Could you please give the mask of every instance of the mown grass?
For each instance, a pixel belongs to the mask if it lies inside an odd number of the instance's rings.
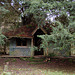
[[[23,71],[21,72],[20,73],[19,71],[19,75],[75,75],[75,74],[71,73],[67,73],[62,71],[58,71],[57,69],[57,71],[49,69],[45,70],[47,69],[40,69],[36,68],[38,69],[31,67],[33,68],[27,69],[29,70],[25,69],[26,70],[22,69],[24,70],[21,69],[20,71]],[[0,75],[18,75],[18,74],[17,72],[14,71],[13,73],[11,72],[4,72],[7,74],[3,74],[3,73]],[[17,70],[18,72],[19,70],[18,68]]]

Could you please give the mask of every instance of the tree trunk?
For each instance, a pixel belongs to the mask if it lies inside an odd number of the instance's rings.
[[[47,57],[48,55],[48,46],[47,48]]]

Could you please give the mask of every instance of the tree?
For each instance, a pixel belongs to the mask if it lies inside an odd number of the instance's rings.
[[[2,22],[3,15],[9,12],[9,11],[4,8],[5,7],[0,7],[0,22],[1,20]],[[7,37],[3,35],[1,29],[0,30],[0,45],[1,47],[4,43],[5,44],[4,38],[5,40],[6,38]],[[0,23],[1,26],[1,22]]]
[[[51,34],[51,35],[38,36],[42,38],[40,39],[43,39],[42,46],[46,47],[47,49],[47,45],[49,48],[50,45],[51,46],[52,43],[50,43],[49,42],[52,40],[54,43],[53,45],[55,46],[54,49],[60,51],[60,52],[64,57],[67,51],[67,54],[68,52],[70,56],[71,51],[71,45],[75,45],[75,23],[74,18],[75,20],[74,14],[75,16],[74,9],[75,11],[74,7],[75,5],[74,4],[75,2],[73,1],[68,0],[70,1],[61,1],[64,3],[58,3],[62,5],[60,5],[62,9],[63,10],[58,11],[59,13],[58,12],[59,16],[58,15],[56,20],[58,21],[54,22],[55,23],[51,26],[53,31]],[[47,44],[45,43],[44,43],[46,40],[47,43]],[[47,42],[46,39],[47,37],[48,40]],[[48,43],[50,44],[48,46],[48,44]],[[55,11],[54,12],[55,14]]]
[[[18,14],[18,16],[20,16],[22,20],[23,24],[24,25],[29,23],[31,22],[35,22],[33,23],[37,24],[41,26],[46,24],[46,22],[50,23],[51,22],[50,20],[51,16],[56,16],[57,18],[58,16],[57,21],[59,21],[59,23],[55,22],[54,25],[53,27],[52,25],[53,30],[52,35],[51,33],[50,37],[54,37],[54,35],[56,39],[52,41],[56,42],[57,41],[59,42],[59,45],[61,41],[62,43],[63,41],[61,40],[64,40],[65,43],[66,41],[68,45],[68,43],[67,41],[71,40],[70,39],[71,38],[75,37],[75,24],[74,26],[75,22],[75,15],[74,11],[75,13],[75,7],[74,9],[75,5],[75,1],[73,0],[9,0],[5,1],[7,0],[4,0],[0,1],[1,6],[3,5],[5,9],[9,10],[11,14],[13,10],[14,14]],[[58,38],[60,34],[60,41],[58,41],[58,39]],[[63,44],[62,46],[64,49],[64,46],[67,46]],[[58,35],[56,38],[55,34],[56,34]],[[67,20],[66,21],[66,22],[63,21]],[[65,33],[66,31],[66,35]],[[63,37],[62,35],[63,33]],[[68,37],[69,39],[67,39]],[[58,47],[57,45],[56,47]],[[6,6],[8,7],[5,7]],[[13,14],[12,15],[13,17]],[[10,19],[9,20],[10,22]],[[70,42],[71,44],[71,41]]]
[[[1,29],[0,31],[0,46],[1,46],[6,43],[5,42],[4,40],[6,39],[6,35],[5,37],[1,32]]]
[[[72,17],[69,17],[74,20],[74,15],[75,15],[74,11],[75,9],[74,8],[75,4],[74,6],[75,1],[71,0],[67,0],[63,1],[59,0],[4,0],[0,1],[0,3],[3,7],[4,5],[4,8],[10,11],[10,13],[16,12],[14,13],[20,15],[21,14],[22,19],[23,23],[25,20],[26,24],[27,24],[31,22],[32,21],[36,22],[37,24],[42,25],[46,23],[44,22],[49,20],[46,20],[49,15],[51,16],[52,15],[59,16],[64,13],[64,14],[68,14]]]
[[[46,53],[47,57],[48,55],[48,51],[50,47],[49,41],[50,41],[49,37],[46,33],[46,35],[38,35],[38,38],[39,36],[42,40],[42,45],[41,43],[40,48],[43,48]]]
[[[53,46],[53,49],[60,52],[62,56],[67,56],[71,55],[71,46],[74,46],[75,44],[75,33],[71,34],[69,30],[69,28],[64,28],[64,25],[62,24],[58,21],[56,21],[55,24],[54,23],[52,27],[51,25],[53,32],[52,31],[50,35],[39,35],[38,38],[39,36],[42,40],[41,48],[43,48],[47,51],[47,55],[48,55],[48,51],[51,46]]]

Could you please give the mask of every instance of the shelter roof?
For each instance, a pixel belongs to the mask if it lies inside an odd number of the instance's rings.
[[[46,27],[48,26],[39,27],[36,25],[32,23],[31,24],[22,26],[18,28],[15,30],[10,31],[5,33],[4,35],[8,37],[20,37],[24,38],[22,37],[27,38],[32,38],[34,33],[36,32],[34,31],[38,31],[36,30],[40,28],[44,33],[48,33],[46,31]],[[50,29],[50,28],[49,27],[49,29]]]

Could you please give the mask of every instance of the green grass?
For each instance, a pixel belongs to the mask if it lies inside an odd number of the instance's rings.
[[[28,58],[22,58],[22,57],[19,59],[26,61],[37,62],[41,62],[45,60],[43,59],[37,59],[39,58],[36,59],[32,57]]]
[[[4,61],[6,62],[10,62],[8,61],[15,62],[16,62],[16,59],[15,58],[11,59],[10,58],[6,60]]]
[[[16,62],[16,59],[12,59],[14,60],[11,60],[11,62]]]
[[[12,75],[11,72],[4,72],[0,75]]]
[[[45,74],[50,75],[69,75],[69,74],[59,71],[52,71],[54,72],[48,71],[44,71],[44,74],[47,75]]]
[[[31,62],[27,64],[29,65],[33,64],[37,65],[42,64],[46,64],[43,62]]]
[[[20,75],[75,75],[74,73],[69,73],[57,70],[48,69],[44,68],[37,68],[32,67],[28,68],[23,69],[25,68],[23,68],[19,70],[19,69],[18,67],[17,71],[24,71],[19,73],[21,74],[18,74]],[[3,72],[1,75],[12,75],[10,74],[14,75],[18,75],[17,73],[16,71],[15,73],[16,67],[13,71],[15,72],[11,73],[13,72]],[[6,74],[4,74],[4,73],[5,73]]]
[[[5,62],[9,62],[10,60],[11,59],[7,59],[6,61],[5,59]]]

